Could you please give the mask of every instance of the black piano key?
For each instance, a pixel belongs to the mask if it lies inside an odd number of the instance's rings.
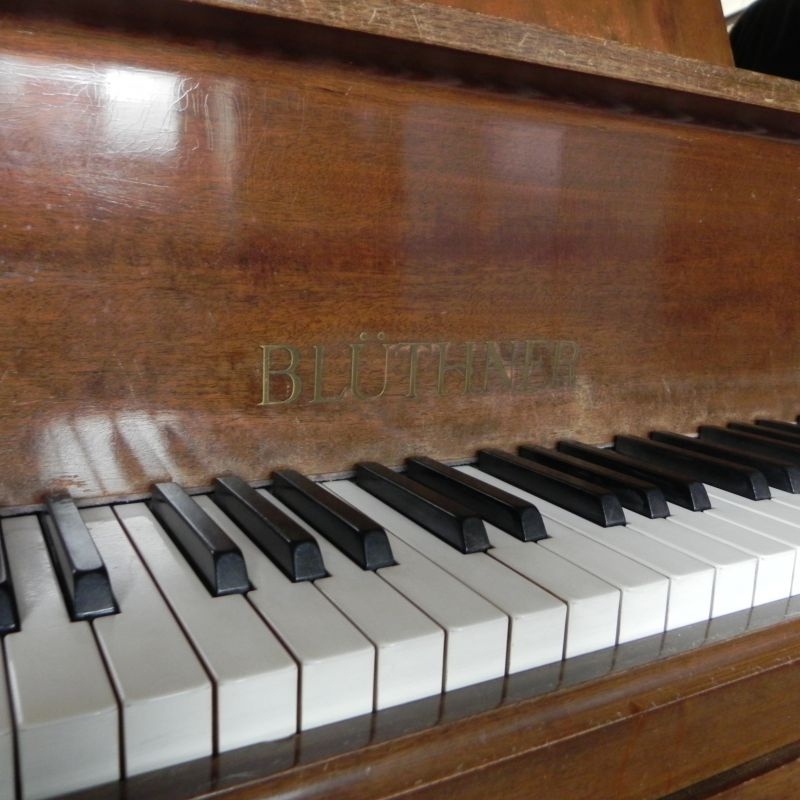
[[[800,432],[790,431],[777,427],[768,425],[739,422],[729,422],[727,426],[729,429],[786,442],[791,444],[800,445]]]
[[[366,515],[323,487],[294,470],[284,470],[274,473],[271,492],[352,560],[365,570],[375,570],[394,565],[395,561],[388,538],[384,529]]]
[[[698,428],[698,435],[701,440],[737,447],[756,454],[787,461],[796,465],[800,465],[800,444],[791,443],[766,436],[753,434],[730,428],[703,425]]]
[[[554,450],[534,445],[522,445],[517,449],[520,456],[601,486],[615,493],[624,507],[650,518],[664,518],[670,515],[663,491],[654,484]]]
[[[231,475],[215,479],[211,497],[230,516],[265,554],[294,582],[319,579],[327,574],[318,543],[302,526],[270,502],[239,477]]]
[[[369,462],[356,464],[355,481],[357,485],[394,508],[464,554],[486,551],[491,546],[483,521],[471,508],[405,476],[397,473],[380,464]]]
[[[759,418],[754,420],[757,426],[761,426],[772,429],[783,431],[788,434],[800,437],[800,424],[764,418]]]
[[[704,484],[700,481],[687,478],[670,470],[660,469],[636,459],[628,457],[607,448],[602,448],[571,440],[560,440],[556,448],[561,452],[605,466],[609,468],[655,484],[662,489],[667,501],[693,511],[702,511],[712,508]]]
[[[785,491],[793,493],[800,492],[800,467],[783,460],[775,459],[753,453],[743,449],[714,443],[700,438],[662,431],[654,431],[649,434],[653,440],[720,458],[729,461],[756,468],[764,474],[770,486]]]
[[[615,451],[679,473],[744,497],[755,500],[767,499],[771,497],[768,483],[764,475],[754,468],[740,465],[700,453],[693,453],[681,448],[639,437],[629,436],[615,436],[614,441]]]
[[[492,449],[478,451],[477,467],[524,490],[532,493],[603,527],[624,525],[626,521],[622,507],[616,495],[605,488],[511,454]]]
[[[412,479],[456,500],[474,510],[490,523],[523,541],[537,541],[548,537],[541,515],[534,505],[525,500],[448,466],[427,457],[414,457],[406,460],[406,474]]]
[[[19,630],[19,619],[14,591],[4,543],[0,532],[0,635]]]
[[[244,559],[239,549],[226,533],[209,517],[181,487],[173,483],[160,483],[154,485],[150,502],[150,508],[163,525],[198,576],[212,595],[217,596],[246,592],[251,588]]]
[[[45,539],[70,617],[74,620],[87,620],[116,613],[118,609],[107,569],[75,504],[68,496],[59,495],[46,498],[46,513],[42,514],[41,520]]]

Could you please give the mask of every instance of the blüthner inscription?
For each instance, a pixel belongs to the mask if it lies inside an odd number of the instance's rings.
[[[568,389],[574,386],[580,352],[578,344],[573,340],[524,339],[455,342],[451,341],[428,342],[412,340],[389,341],[384,333],[373,334],[361,333],[355,343],[300,346],[288,344],[261,344],[262,375],[261,406],[377,401],[383,399],[416,399],[428,396],[442,397],[496,394],[528,394],[555,389]]]

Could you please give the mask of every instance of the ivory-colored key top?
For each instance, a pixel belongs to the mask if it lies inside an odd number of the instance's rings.
[[[96,618],[92,623],[120,702],[122,719],[125,775],[130,776],[212,754],[213,741],[213,696],[211,681],[109,506],[82,510],[81,515],[106,566],[119,608],[118,614]]]
[[[375,649],[369,641],[328,599],[311,581],[292,582],[209,497],[197,497],[197,502],[210,517],[234,540],[243,554],[253,586],[247,598],[276,632],[297,661],[300,672],[300,729],[305,730],[368,713],[373,709],[375,666]]]
[[[292,511],[273,498],[274,502],[295,518],[316,539],[329,575],[314,582],[315,586],[374,644],[376,655],[375,684],[375,709],[381,709],[441,693],[445,660],[445,637],[442,628],[380,576],[381,570],[375,571],[361,567]],[[327,492],[339,504],[342,499]],[[382,568],[393,571],[395,566]]]
[[[170,538],[143,503],[115,505],[114,510],[215,683],[216,729],[216,750],[223,751],[258,742],[281,738],[297,731],[297,667],[276,636],[242,595],[236,594],[212,597],[179,552]]]
[[[9,705],[4,650],[0,640],[0,800],[12,800],[15,796],[15,789],[16,771],[14,755],[14,731],[11,710]]]
[[[117,703],[89,622],[71,622],[57,582],[38,521],[34,515],[4,519],[2,526],[20,614],[20,631],[6,635],[4,642],[13,712],[17,736],[19,776],[23,800],[36,800],[120,779],[119,728]]]
[[[416,523],[349,481],[334,481],[326,484],[330,489],[357,506],[391,532],[478,593],[508,615],[510,627],[509,652],[507,670],[511,673],[539,666],[560,659],[563,653],[566,619],[566,605],[540,587],[481,552],[464,554],[440,540]]]
[[[573,518],[604,532],[608,529],[510,484],[501,487],[533,503],[547,519],[546,527],[550,537],[537,543],[586,570],[620,591],[620,604],[617,637],[618,644],[664,632],[666,626],[669,588],[669,582],[666,576],[606,546],[601,540],[595,541],[582,535],[568,524]],[[486,475],[494,481],[501,479]]]
[[[740,526],[722,516],[716,515],[712,506],[711,510],[700,513],[694,513],[677,507],[671,517],[672,521],[736,547],[756,557],[758,562],[753,600],[753,605],[760,605],[790,596],[795,568],[796,553],[794,548],[749,529]]]

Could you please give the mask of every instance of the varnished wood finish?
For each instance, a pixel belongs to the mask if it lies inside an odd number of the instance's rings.
[[[527,0],[431,0],[444,5],[468,9],[480,13],[538,24],[575,35],[598,37],[689,58],[694,58],[725,66],[734,66],[720,0],[661,0],[643,3],[638,0],[615,0],[598,4],[592,0],[562,0],[556,3],[531,2]]]
[[[223,39],[212,50],[183,29],[172,39],[30,19],[35,35],[19,36],[20,19],[10,15],[2,27],[5,179],[3,200],[3,341],[11,342],[0,388],[2,503],[29,504],[54,487],[87,497],[142,492],[156,479],[201,486],[226,469],[258,481],[285,464],[314,474],[347,470],[356,458],[397,463],[412,451],[457,460],[476,448],[570,435],[595,441],[652,426],[686,429],[741,413],[784,416],[793,412],[800,345],[794,335],[798,311],[783,287],[791,284],[797,255],[794,219],[798,211],[795,143],[510,91],[495,91],[429,76],[414,78],[336,60],[335,54],[291,56],[279,36],[244,48]],[[448,361],[465,360],[464,342],[539,340],[575,342],[580,349],[573,380],[525,393],[506,392],[500,375],[464,394],[462,378],[450,370],[439,394],[436,347],[422,350],[414,399],[401,363],[385,395],[375,400],[348,399],[350,345],[366,336],[362,391],[380,393],[382,343],[453,343]],[[261,344],[288,344],[303,350],[305,393],[298,404],[261,406]],[[346,392],[343,402],[315,402],[310,380],[314,345],[328,351],[327,376],[317,400]]]
[[[797,795],[798,786],[800,786],[800,760],[795,760],[756,777],[751,778],[740,784],[725,790],[715,795],[716,800],[790,800]]]
[[[789,417],[797,412],[798,310],[791,290],[798,253],[798,110],[796,90],[790,83],[447,7],[412,2],[219,0],[207,4],[32,1],[6,3],[0,21],[0,268],[0,343],[0,503],[7,514],[58,487],[85,501],[146,492],[153,482],[170,479],[195,487],[230,469],[258,482],[283,465],[317,473],[347,470],[356,458],[396,463],[413,452],[463,460],[477,448],[572,436],[596,441],[653,427],[685,429],[742,415]],[[551,797],[653,797],[687,790],[764,758],[776,767],[797,745],[800,654],[799,624],[790,607],[788,619],[754,613],[750,630],[715,631],[665,652],[649,641],[320,731],[82,793],[82,798],[452,797],[530,797],[532,787]],[[578,343],[574,378],[525,394],[510,392],[496,373],[485,392],[460,392],[458,372],[448,371],[438,393],[434,348],[421,351],[416,398],[401,381],[382,398],[310,403],[307,373],[302,404],[261,406],[261,344],[325,347],[330,359],[322,397],[347,386],[349,345],[367,347],[360,391],[379,394],[383,343],[454,343],[453,359],[464,356],[464,343],[529,339]]]

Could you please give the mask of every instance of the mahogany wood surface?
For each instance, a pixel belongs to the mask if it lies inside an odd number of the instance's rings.
[[[615,0],[601,4],[590,0],[560,0],[556,2],[530,2],[526,0],[429,0],[440,4],[467,9],[480,13],[538,24],[576,35],[602,38],[685,57],[698,59],[725,66],[734,66],[720,0],[665,0],[643,3],[638,0]]]
[[[679,429],[744,415],[794,415],[800,346],[792,284],[798,252],[798,99],[790,83],[424,3],[223,0],[203,5],[172,3],[8,3],[0,19],[0,288],[0,502],[10,513],[56,487],[87,500],[146,492],[153,481],[172,479],[194,487],[229,469],[257,482],[285,464],[317,474],[347,470],[355,458],[397,463],[412,452],[462,460],[477,448],[570,436],[594,441],[654,427]],[[529,797],[533,785],[556,797],[655,797],[683,790],[760,758],[778,759],[797,743],[799,660],[798,620],[792,619],[651,661],[647,644],[487,686],[424,704],[81,794],[86,798],[439,797]],[[265,405],[264,352],[301,359],[276,366]]]
[[[9,13],[0,29],[3,66],[2,314],[0,336],[7,345],[0,389],[0,500],[5,505],[35,504],[44,490],[67,489],[79,498],[144,492],[157,479],[201,486],[222,470],[260,481],[281,465],[319,474],[347,470],[356,458],[398,463],[412,452],[459,460],[481,447],[569,436],[595,441],[656,426],[682,430],[746,413],[787,417],[796,411],[797,309],[789,291],[797,255],[797,146],[793,140],[575,102],[430,74],[412,75],[341,60],[334,51],[291,53],[280,26],[245,44],[175,29],[151,38],[136,27],[84,25]],[[718,85],[716,101],[741,109],[743,99],[727,100]]]
[[[790,800],[797,795],[797,788],[800,784],[800,760],[795,760],[756,777],[751,778],[736,786],[726,789],[714,796],[720,800]]]

